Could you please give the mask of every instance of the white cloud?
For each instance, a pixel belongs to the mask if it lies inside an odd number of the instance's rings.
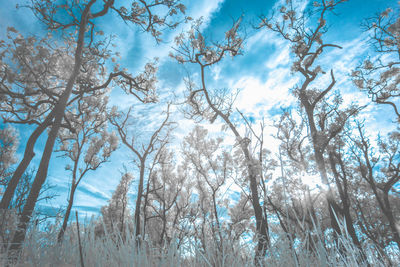
[[[277,68],[269,72],[265,82],[263,82],[260,78],[249,76],[240,78],[240,80],[235,83],[234,88],[241,88],[242,90],[239,95],[236,105],[238,108],[246,113],[251,113],[259,115],[264,114],[273,107],[278,106],[287,106],[291,105],[295,98],[290,94],[289,89],[293,87],[297,80],[296,78],[291,76],[289,68]]]

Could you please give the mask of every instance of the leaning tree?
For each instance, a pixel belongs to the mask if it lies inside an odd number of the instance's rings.
[[[37,136],[44,131],[43,127],[51,125],[35,178],[25,206],[20,219],[18,230],[15,235],[9,252],[19,251],[26,234],[26,230],[41,188],[46,179],[50,160],[59,131],[64,121],[65,111],[72,95],[75,91],[78,97],[94,91],[100,88],[106,88],[112,85],[122,87],[125,91],[134,95],[144,102],[150,99],[146,96],[154,94],[153,84],[144,73],[134,77],[116,65],[113,72],[107,74],[104,69],[106,57],[85,68],[84,63],[87,58],[96,57],[107,45],[106,40],[95,35],[97,33],[101,36],[102,31],[98,31],[99,19],[109,13],[114,11],[125,23],[137,26],[143,30],[150,33],[157,41],[161,40],[160,27],[176,27],[177,23],[171,17],[179,11],[183,13],[185,10],[184,6],[177,1],[133,1],[129,8],[116,5],[114,0],[108,0],[98,4],[96,0],[84,1],[46,1],[38,0],[33,2],[27,7],[31,9],[40,22],[44,24],[48,31],[61,33],[61,38],[70,38],[73,42],[71,46],[73,50],[71,60],[67,61],[68,65],[63,72],[67,77],[65,85],[60,88],[59,96],[51,107],[43,123],[37,127],[33,134],[33,143],[37,140]],[[88,78],[79,86],[81,77],[85,78],[91,75],[105,77],[98,82]],[[157,14],[164,11],[164,14]]]

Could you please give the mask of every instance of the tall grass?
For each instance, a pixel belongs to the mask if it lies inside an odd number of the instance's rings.
[[[80,225],[80,236],[84,263],[84,267],[99,266],[109,267],[114,266],[195,266],[227,266],[231,267],[254,266],[254,250],[252,244],[248,242],[240,243],[231,241],[227,238],[217,247],[212,241],[205,251],[193,242],[188,241],[178,248],[174,242],[167,246],[160,248],[144,240],[139,247],[133,233],[127,228],[122,235],[117,231],[106,231],[100,236],[96,233],[95,222]],[[312,241],[298,240],[291,240],[282,233],[275,234],[266,256],[260,263],[263,266],[367,266],[367,262],[360,262],[360,254],[358,250],[352,243],[350,237],[340,236],[336,242],[328,244],[324,235],[316,225]],[[81,266],[76,224],[69,227],[62,242],[57,244],[57,236],[59,229],[56,224],[49,225],[45,230],[34,227],[30,230],[18,261],[9,266],[55,266],[59,267],[74,266]],[[371,266],[388,266],[371,246],[365,246],[364,249]],[[0,266],[7,266],[7,250],[1,253]],[[400,264],[398,260],[395,264]]]

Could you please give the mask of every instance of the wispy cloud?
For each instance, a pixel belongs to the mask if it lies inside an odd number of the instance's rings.
[[[93,198],[96,199],[105,201],[106,200],[110,199],[111,195],[100,189],[102,187],[98,186],[95,186],[91,184],[85,183],[87,182],[82,182],[76,190],[84,194],[82,195],[84,196],[81,195],[78,200],[80,203],[85,202],[85,201],[88,196]]]

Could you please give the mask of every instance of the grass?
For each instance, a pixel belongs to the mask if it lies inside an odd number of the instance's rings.
[[[214,246],[215,242],[210,242],[205,251],[193,241],[188,241],[178,248],[174,241],[168,246],[160,248],[144,241],[138,246],[133,234],[127,228],[123,236],[117,231],[110,232],[106,230],[99,236],[96,232],[95,222],[90,222],[80,226],[80,233],[83,261],[85,267],[98,266],[119,266],[123,267],[134,266],[209,266],[216,267],[223,266],[236,267],[254,266],[254,242],[233,243],[229,238],[224,239],[220,247]],[[262,266],[350,266],[368,266],[365,262],[359,262],[360,254],[357,248],[352,243],[350,237],[340,236],[336,245],[327,242],[326,235],[315,225],[312,241],[298,240],[291,241],[281,233],[275,234],[265,257],[261,263]],[[58,224],[48,224],[43,230],[33,226],[28,234],[20,256],[18,262],[8,266],[55,266],[59,267],[76,266],[81,266],[77,226],[75,222],[67,229],[64,240],[57,244],[57,236],[59,229]],[[373,246],[364,246],[365,253],[371,266],[388,266],[377,253]],[[7,266],[7,250],[3,250],[0,256],[0,266]],[[391,259],[396,267],[400,262],[399,252]]]

